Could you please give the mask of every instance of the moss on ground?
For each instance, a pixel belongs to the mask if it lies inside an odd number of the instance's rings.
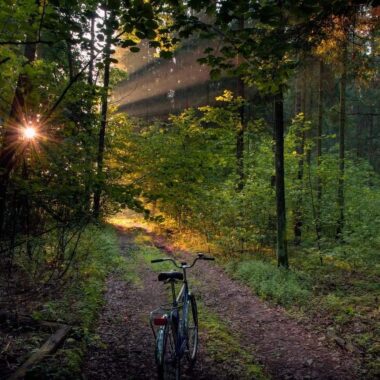
[[[227,368],[232,369],[239,374],[239,379],[268,379],[269,377],[264,371],[263,367],[256,362],[253,355],[241,347],[239,340],[230,330],[225,322],[222,321],[217,315],[207,308],[201,302],[197,301],[199,313],[199,322],[200,334],[205,336],[205,348],[207,353],[214,361],[226,364]]]

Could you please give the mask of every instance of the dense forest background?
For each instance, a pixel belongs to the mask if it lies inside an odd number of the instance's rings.
[[[198,249],[216,252],[232,274],[245,278],[259,294],[281,304],[304,309],[312,293],[316,300],[310,315],[323,300],[327,314],[332,314],[342,334],[346,334],[362,351],[372,375],[379,369],[378,319],[380,230],[379,9],[372,2],[350,1],[170,1],[86,0],[13,0],[0,3],[0,300],[2,309],[55,317],[69,306],[54,301],[78,283],[77,294],[85,294],[91,300],[77,308],[87,330],[99,307],[90,303],[101,296],[93,287],[103,282],[108,268],[119,264],[110,252],[110,231],[101,223],[125,208],[139,212],[169,237]],[[236,91],[221,88],[211,105],[184,109],[156,120],[132,117],[120,111],[110,94],[129,79],[121,61],[140,51],[141,44],[148,44],[161,59],[171,59],[189,39],[206,46],[198,62],[208,68],[212,81],[233,79]],[[361,327],[354,333],[349,325],[354,319]]]

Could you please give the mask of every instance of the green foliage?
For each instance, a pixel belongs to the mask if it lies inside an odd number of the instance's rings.
[[[242,191],[236,192],[236,179],[235,137],[239,124],[238,109],[242,104],[230,94],[226,93],[218,99],[224,107],[203,107],[198,110],[188,110],[178,116],[173,116],[168,124],[159,122],[149,125],[127,119],[124,130],[115,130],[114,137],[118,160],[128,175],[128,181],[136,187],[136,195],[140,191],[146,208],[150,209],[150,216],[174,221],[179,229],[189,229],[198,232],[224,252],[231,253],[273,246],[275,227],[275,200],[273,182],[273,145],[271,136],[266,132],[266,123],[261,119],[249,124],[245,139],[245,183]],[[345,260],[351,265],[361,266],[375,266],[378,259],[378,241],[376,232],[379,228],[379,177],[365,161],[350,157],[346,159],[345,200],[346,205],[345,244],[337,247],[335,240],[336,224],[339,212],[336,193],[339,162],[333,145],[331,152],[325,152],[317,169],[315,160],[308,160],[308,153],[314,149],[315,142],[310,136],[311,123],[301,113],[293,121],[285,137],[286,193],[288,208],[289,236],[292,236],[292,222],[296,210],[301,210],[303,222],[303,244],[311,249],[316,238],[317,211],[319,207],[322,255],[331,256]],[[320,204],[318,204],[316,189],[318,176],[323,190]],[[331,135],[325,138],[326,145],[335,137]],[[301,159],[303,176],[298,179]],[[303,140],[303,152],[296,150]]]
[[[277,268],[274,264],[257,260],[244,260],[227,264],[227,271],[232,274],[235,278],[239,279],[245,282],[262,298],[272,300],[279,304],[286,306],[290,306],[296,304],[301,305],[305,305],[310,299],[311,294],[309,281],[304,277],[291,271],[281,268]]]
[[[128,73],[125,71],[116,67],[112,67],[110,75],[110,86],[113,87],[117,85],[121,82],[127,79],[128,79]]]
[[[278,3],[263,1],[250,1],[240,2],[229,0],[218,3],[212,3],[200,0],[188,3],[199,13],[204,12],[209,15],[212,22],[199,21],[197,17],[181,8],[174,13],[176,17],[175,29],[179,31],[179,37],[187,37],[193,33],[205,40],[217,40],[220,45],[217,55],[212,48],[206,48],[200,62],[211,66],[211,77],[218,78],[222,72],[243,78],[246,83],[253,85],[264,94],[275,94],[287,85],[289,79],[299,60],[299,56],[309,51],[324,38],[324,30],[334,26],[335,15],[350,16],[354,11],[352,4],[343,4],[339,0],[330,2],[328,5],[323,3],[311,4],[302,3],[302,7],[296,6],[291,2]],[[233,60],[238,57],[238,64]]]
[[[130,268],[117,254],[117,242],[112,232],[91,227],[84,229],[92,213],[94,190],[101,190],[103,216],[125,207],[144,212],[151,219],[181,230],[195,231],[229,257],[248,251],[266,251],[270,257],[274,244],[275,220],[274,161],[270,111],[263,110],[279,90],[287,87],[285,115],[293,115],[298,90],[292,91],[292,73],[300,60],[315,68],[304,56],[317,46],[318,59],[331,52],[323,91],[323,155],[316,165],[314,132],[317,120],[314,92],[302,93],[304,113],[289,121],[285,139],[286,192],[288,235],[291,241],[297,216],[302,215],[302,239],[299,251],[293,254],[294,265],[302,274],[279,270],[267,262],[246,260],[229,265],[230,272],[248,282],[259,295],[287,306],[294,304],[303,305],[313,291],[338,325],[344,325],[354,318],[362,318],[364,308],[378,301],[363,294],[373,294],[378,290],[355,280],[351,283],[360,290],[358,295],[334,288],[341,278],[357,272],[378,281],[380,241],[380,187],[376,109],[378,100],[376,56],[378,41],[371,9],[339,0],[321,3],[304,1],[301,7],[290,2],[246,1],[190,1],[182,8],[175,2],[119,1],[47,1],[23,0],[19,2],[3,1],[0,6],[0,137],[2,158],[10,147],[16,147],[9,167],[0,167],[0,176],[9,169],[8,187],[0,197],[5,203],[0,228],[1,272],[10,276],[1,285],[12,283],[12,270],[22,277],[26,288],[62,290],[64,297],[48,301],[34,316],[41,318],[63,319],[78,326],[78,334],[86,336],[100,306],[104,280],[111,267],[117,266],[121,277],[138,283],[134,268],[142,260],[149,261],[159,253],[149,245],[133,250]],[[161,57],[170,58],[177,43],[194,32],[204,40],[221,39],[217,55],[213,47],[206,48],[201,62],[209,65],[211,77],[216,78],[226,74],[238,77],[269,98],[254,97],[254,120],[250,120],[244,132],[244,189],[237,191],[236,137],[242,126],[240,111],[248,105],[228,91],[218,97],[218,106],[189,109],[165,122],[150,123],[132,120],[110,108],[101,117],[98,110],[109,89],[100,87],[98,79],[106,79],[105,67],[111,63],[110,88],[127,78],[127,73],[115,67],[114,46],[138,53],[140,40],[148,40],[150,46],[159,49]],[[352,21],[352,35],[355,39],[347,51],[361,56],[348,65],[347,108],[347,145],[344,184],[344,226],[341,243],[336,241],[336,230],[339,213],[337,190],[340,164],[335,144],[339,116],[335,76],[341,73],[336,57],[340,54],[342,29],[339,19]],[[36,127],[38,138],[32,142],[15,135],[10,144],[7,138],[10,132],[18,132],[29,122]],[[80,359],[80,352],[64,347],[67,367],[74,373]],[[101,120],[107,129],[104,146],[99,141]],[[307,86],[314,90],[317,78],[313,73]],[[203,12],[210,16],[199,22],[197,16]],[[27,54],[34,45],[37,41],[37,54]],[[91,36],[92,20],[96,26],[94,41]],[[103,163],[99,158],[103,153],[99,147],[105,147]],[[318,182],[323,191],[317,199]],[[316,267],[321,258],[325,266]],[[316,242],[317,227],[321,238]]]
[[[53,379],[80,378],[82,360],[86,347],[86,343],[90,342],[93,338],[91,330],[104,300],[105,280],[107,275],[116,269],[122,277],[127,270],[125,259],[119,254],[119,245],[115,230],[109,227],[103,227],[89,226],[83,234],[78,250],[79,260],[70,271],[70,280],[68,285],[61,296],[44,304],[40,309],[34,312],[34,317],[39,319],[60,321],[74,326],[69,337],[65,342],[64,347],[49,359],[33,369],[28,376],[35,378],[47,377]]]
[[[249,244],[260,244],[268,241],[272,235],[271,220],[272,215],[268,214],[268,210],[274,211],[273,205],[274,193],[269,180],[273,169],[266,163],[273,158],[271,142],[269,138],[262,138],[262,144],[255,142],[256,155],[250,154],[246,158],[255,169],[246,181],[246,187],[239,195],[235,191],[236,177],[234,143],[237,128],[239,128],[239,115],[237,111],[241,106],[241,99],[234,99],[231,93],[226,93],[217,99],[224,107],[203,107],[198,110],[187,110],[182,115],[172,117],[169,124],[157,123],[147,126],[143,124],[134,128],[128,123],[128,127],[115,132],[115,140],[120,142],[117,148],[129,181],[140,186],[145,204],[151,211],[151,215],[157,218],[160,214],[177,221],[179,228],[190,228],[199,232],[218,242],[225,250],[240,250],[242,240]],[[263,125],[261,120],[251,126],[253,131]],[[154,212],[156,206],[161,213]]]
[[[85,331],[89,330],[99,308],[102,304],[103,300],[104,281],[108,273],[116,267],[123,268],[123,260],[119,253],[119,247],[115,231],[108,227],[101,228],[94,226],[88,226],[82,235],[77,251],[77,258],[75,264],[70,272],[70,285],[65,291],[65,296],[61,299],[57,301],[51,301],[47,304],[43,306],[39,314],[41,319],[62,320],[69,324],[80,325]]]

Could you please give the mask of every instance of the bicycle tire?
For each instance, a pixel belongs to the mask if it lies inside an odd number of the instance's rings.
[[[180,380],[180,360],[176,357],[175,346],[175,342],[172,327],[170,324],[167,324],[159,330],[157,334],[156,349],[156,354],[157,374],[159,380]]]
[[[187,358],[191,365],[195,364],[198,348],[198,344],[199,340],[198,335],[198,314],[196,301],[194,295],[191,294],[188,299],[187,316]]]

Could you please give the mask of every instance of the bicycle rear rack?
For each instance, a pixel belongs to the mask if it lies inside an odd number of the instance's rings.
[[[157,335],[157,330],[164,325],[169,322],[173,311],[178,308],[178,310],[182,308],[182,304],[180,304],[176,307],[175,307],[170,303],[166,304],[164,304],[159,307],[158,308],[153,310],[150,314],[149,320],[152,331],[155,339],[156,339]]]

